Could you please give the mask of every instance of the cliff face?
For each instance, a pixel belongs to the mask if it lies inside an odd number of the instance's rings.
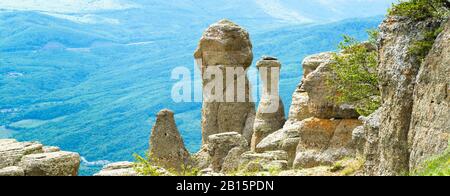
[[[379,127],[366,126],[366,166],[365,171],[367,175],[400,175],[408,173],[409,169],[413,169],[418,166],[420,162],[428,158],[432,155],[443,151],[447,147],[448,139],[449,125],[447,121],[449,113],[448,96],[449,75],[448,50],[448,24],[436,42],[422,66],[420,59],[409,52],[413,43],[422,39],[426,33],[435,29],[439,26],[439,22],[430,20],[418,22],[402,17],[390,16],[380,26],[381,33],[379,43],[379,64],[378,68],[382,98],[382,105],[378,114],[368,118],[376,122],[379,116]]]
[[[450,20],[443,25],[443,31],[436,40],[432,49],[419,70],[413,97],[414,103],[412,111],[411,123],[409,133],[410,162],[409,163],[411,170],[419,166],[421,162],[432,156],[442,153],[447,147],[450,136],[450,45]]]

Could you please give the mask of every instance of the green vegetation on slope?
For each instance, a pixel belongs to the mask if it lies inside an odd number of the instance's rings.
[[[389,15],[405,16],[413,19],[417,21],[425,20],[431,18],[444,18],[448,16],[448,12],[450,8],[450,2],[446,0],[409,0],[405,1],[399,1],[399,3],[394,5],[389,11]]]
[[[439,22],[445,20],[450,14],[450,2],[446,0],[411,0],[407,1],[401,1],[397,4],[392,7],[389,11],[389,15],[404,16],[412,19],[416,21],[435,20],[433,21]],[[423,61],[432,47],[436,38],[442,30],[438,25],[432,28],[424,34],[423,39],[415,41],[409,49],[409,54],[417,57],[421,61]]]
[[[331,67],[332,70],[337,76],[328,80],[330,84],[336,85],[339,96],[337,98],[338,103],[349,103],[354,104],[359,114],[365,116],[369,115],[380,107],[380,92],[378,86],[378,78],[376,70],[378,64],[377,59],[377,54],[375,42],[378,32],[379,31],[373,30],[368,31],[370,37],[368,43],[362,43],[349,36],[344,36],[344,40],[339,45],[339,49],[342,49],[342,54],[335,54],[333,57],[334,62]]]
[[[418,171],[413,173],[414,176],[450,176],[450,143],[449,141],[449,146],[447,150],[441,155],[431,159],[425,162],[423,166]]]

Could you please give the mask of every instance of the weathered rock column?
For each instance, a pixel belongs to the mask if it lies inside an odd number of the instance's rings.
[[[190,154],[186,149],[183,141],[176,125],[173,112],[169,110],[163,110],[158,113],[156,122],[152,130],[150,141],[150,152],[151,156],[161,167],[175,169],[179,170],[184,164],[189,164],[190,158]]]
[[[210,135],[228,132],[236,132],[243,135],[249,142],[253,131],[252,127],[254,119],[255,109],[254,104],[251,98],[250,86],[246,71],[250,66],[253,59],[252,46],[248,32],[239,26],[227,20],[222,20],[212,25],[204,32],[194,56],[202,73],[203,83],[202,131],[202,143],[207,144]]]
[[[283,128],[285,121],[284,106],[282,101],[279,95],[279,80],[281,67],[281,63],[275,58],[271,57],[264,57],[257,63],[257,67],[259,70],[261,79],[263,83],[263,92],[256,115],[255,122],[253,127],[254,131],[251,143],[251,147],[252,151],[255,151],[257,145],[266,137],[272,133]]]

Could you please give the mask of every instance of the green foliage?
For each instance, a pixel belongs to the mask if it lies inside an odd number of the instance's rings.
[[[447,0],[410,0],[408,1],[401,1],[397,4],[393,6],[389,12],[390,15],[395,15],[408,17],[413,19],[417,21],[423,21],[429,19],[433,19],[437,21],[441,21],[449,17],[450,9],[450,2]],[[414,42],[409,49],[409,54],[417,57],[421,61],[423,61],[431,49],[433,45],[436,38],[442,30],[441,28],[434,28],[425,33],[423,39]]]
[[[146,153],[146,157],[145,158],[135,153],[133,156],[135,157],[135,168],[134,166],[135,171],[144,176],[161,176],[167,174],[161,169],[163,168],[171,174],[173,174],[177,176],[198,176],[201,170],[194,166],[191,162],[187,162],[182,165],[181,165],[179,170],[172,168],[165,168],[161,166],[160,167],[159,160],[154,157],[151,153]]]
[[[419,21],[425,20],[431,18],[438,18],[442,19],[448,16],[448,12],[450,8],[450,3],[446,0],[409,0],[405,1],[399,1],[399,3],[393,6],[389,11],[389,15],[405,16],[413,19]]]
[[[146,158],[143,157],[137,154],[132,155],[135,157],[136,161],[134,168],[137,173],[146,176],[162,176],[163,174],[155,164],[150,155],[146,155]]]
[[[424,38],[421,40],[416,41],[410,46],[409,51],[408,51],[410,55],[416,56],[420,61],[423,61],[428,54],[432,47],[436,38],[443,30],[443,28],[437,28],[424,33]]]
[[[377,59],[377,53],[374,45],[378,32],[373,30],[368,31],[370,36],[368,43],[362,43],[351,37],[345,35],[343,40],[339,45],[339,49],[341,49],[344,54],[335,54],[333,58],[334,62],[331,66],[332,71],[333,71],[337,77],[329,78],[328,83],[336,87],[339,96],[336,98],[338,103],[350,103],[355,105],[358,113],[365,116],[369,115],[379,108],[380,104],[380,92],[378,86],[378,78],[376,70],[378,64]]]
[[[431,159],[425,162],[423,166],[418,171],[414,172],[413,173],[414,176],[450,176],[450,143],[449,141],[449,146],[447,150],[441,155]]]

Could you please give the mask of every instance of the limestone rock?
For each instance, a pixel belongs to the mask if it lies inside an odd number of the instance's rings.
[[[228,20],[222,20],[210,26],[205,32],[204,32],[194,56],[201,69],[203,80],[203,94],[204,100],[202,110],[202,143],[206,144],[210,135],[229,132],[235,132],[245,135],[248,141],[250,136],[248,136],[249,130],[253,125],[252,119],[255,115],[255,107],[251,98],[250,85],[245,71],[252,63],[253,57],[252,46],[248,32],[239,26]],[[223,77],[223,88],[215,91],[224,93],[223,97],[223,101],[212,100],[214,92],[208,92],[212,89],[205,89],[207,85],[214,80],[205,76],[208,69],[213,67],[220,69]],[[226,81],[227,68],[242,68],[245,72],[235,75],[234,81]],[[243,89],[237,84],[242,78],[245,83]],[[238,101],[241,97],[237,97],[237,95],[243,95],[244,101]],[[227,95],[234,98],[234,101],[227,100]],[[234,96],[229,93],[233,92]],[[238,86],[238,88],[233,87]]]
[[[264,92],[260,101],[254,124],[254,131],[251,144],[251,149],[255,150],[257,145],[266,137],[270,134],[282,128],[285,122],[284,106],[282,101],[279,95],[279,79],[281,64],[276,58],[270,57],[263,57],[257,64],[263,83]]]
[[[257,153],[249,151],[241,155],[240,166],[242,168],[244,168],[244,171],[249,172],[256,172],[269,171],[273,169],[280,170],[284,170],[288,168],[288,156],[287,152],[280,150],[276,151],[269,151],[262,153]]]
[[[208,143],[208,152],[210,156],[211,164],[211,168],[215,171],[221,171],[224,160],[232,149],[238,147],[245,149],[248,149],[248,144],[246,140],[243,136],[238,133],[234,132],[228,132],[230,133],[225,133],[217,134],[209,136]]]
[[[209,145],[203,145],[199,152],[196,153],[192,155],[192,159],[194,163],[195,166],[200,169],[207,169],[211,164],[211,158],[208,151],[209,149]]]
[[[10,166],[12,167],[8,167],[1,169],[0,170],[0,176],[24,176],[25,174],[23,169],[19,167],[15,166]]]
[[[44,152],[43,151],[43,145],[39,143],[31,142],[17,142],[16,140],[10,139],[0,139],[0,168],[8,167],[17,165],[19,163],[23,156],[31,154],[40,153]]]
[[[355,147],[352,141],[352,133],[355,128],[361,125],[360,121],[356,119],[348,119],[332,120],[313,118],[302,121],[300,126],[298,127],[300,138],[294,163],[294,168],[308,168],[323,165],[329,165],[345,157],[354,156],[355,152]]]
[[[414,42],[422,39],[425,33],[440,24],[430,20],[418,22],[404,17],[390,16],[380,25],[379,52],[379,63],[378,72],[381,89],[382,101],[379,136],[379,166],[376,171],[370,172],[376,175],[400,175],[408,171],[409,167],[408,137],[411,121],[411,115],[413,107],[413,93],[416,80],[420,65],[420,59],[414,55],[410,55],[409,49]]]
[[[308,96],[308,112],[313,116],[319,118],[325,119],[336,118],[342,118],[347,119],[360,117],[359,116],[355,109],[354,106],[347,104],[338,104],[334,98],[338,96],[337,92],[336,87],[328,83],[329,79],[335,77],[331,69],[332,59],[329,55],[325,55],[328,59],[323,59],[323,63],[322,63],[313,71],[304,77],[301,87],[300,91],[307,92]]]
[[[19,164],[18,163],[19,167],[23,168],[26,176],[77,176],[80,163],[80,157],[78,153],[59,151],[61,152],[44,153],[36,154],[32,154],[24,156]]]
[[[44,145],[43,150],[44,153],[57,152],[61,151],[59,147],[51,146],[45,146]]]
[[[241,147],[236,147],[232,149],[231,149],[228,154],[224,159],[221,171],[223,173],[228,173],[233,172],[238,170],[240,165],[240,161],[241,155],[247,150]]]
[[[379,170],[378,169],[379,163],[379,149],[378,151],[379,143],[379,134],[381,113],[381,109],[379,109],[367,117],[362,117],[361,120],[363,121],[364,135],[365,143],[364,148],[364,152],[363,156],[365,160],[364,171],[365,175],[371,175],[369,176],[375,175],[375,171]]]
[[[450,135],[450,19],[444,26],[443,31],[436,40],[433,47],[425,61],[422,65],[418,73],[413,97],[414,103],[412,110],[412,116],[409,134],[410,150],[410,169],[412,170],[419,166],[425,160],[435,155],[441,154],[447,148]]]
[[[303,69],[303,74],[305,77],[307,76],[318,68],[320,65],[328,63],[332,58],[334,53],[330,52],[326,52],[318,54],[309,56],[304,59],[302,63]]]
[[[139,176],[139,174],[135,171],[134,167],[134,163],[130,162],[118,162],[116,163],[112,163],[105,166],[103,168],[99,173],[94,174],[94,176]]]
[[[153,126],[150,142],[150,151],[152,158],[160,164],[160,166],[167,168],[172,168],[178,170],[180,170],[183,165],[189,164],[190,160],[190,154],[186,149],[183,141],[176,125],[173,112],[168,110],[163,110],[158,113],[155,125]]]

